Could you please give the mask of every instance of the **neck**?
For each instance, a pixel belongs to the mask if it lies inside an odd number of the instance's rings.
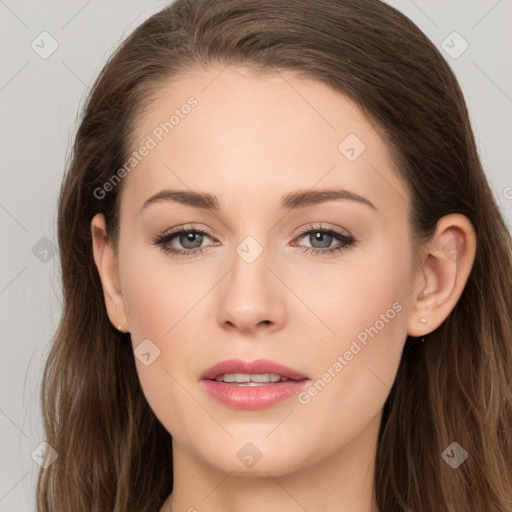
[[[325,512],[379,512],[372,500],[374,479],[375,459],[380,415],[369,426],[347,445],[310,464],[303,464],[297,469],[290,471],[266,470],[262,466],[259,473],[251,475],[238,475],[233,471],[224,471],[209,464],[203,459],[199,458],[173,439],[174,486],[172,492],[160,512],[176,512],[180,511],[195,512],[217,512],[221,510],[229,510],[233,512],[261,512],[315,510],[321,510]]]

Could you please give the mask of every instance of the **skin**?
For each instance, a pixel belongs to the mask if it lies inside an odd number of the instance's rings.
[[[102,281],[107,312],[114,326],[129,331],[134,350],[146,338],[159,348],[160,354],[148,367],[135,358],[142,389],[155,414],[172,436],[175,475],[174,492],[161,507],[162,512],[175,511],[328,511],[377,512],[371,497],[378,431],[383,407],[394,379],[407,334],[417,337],[433,331],[444,321],[459,299],[473,263],[476,246],[475,232],[468,219],[455,213],[439,220],[435,235],[415,260],[407,215],[411,201],[406,186],[398,176],[385,143],[354,103],[325,85],[284,72],[263,75],[239,68],[198,70],[164,86],[137,123],[135,151],[162,121],[194,95],[199,104],[124,178],[118,254],[113,251],[101,214],[91,221],[95,261]],[[360,335],[396,303],[402,308],[306,405],[294,396],[263,410],[238,410],[216,402],[199,385],[199,374],[217,362],[236,357],[246,360],[266,358],[285,364],[317,381]],[[162,231],[191,224],[214,235],[203,237],[204,252],[190,257],[169,255],[151,241]],[[294,190],[343,188],[368,199],[377,209],[352,200],[333,200],[289,211],[278,208],[281,196]],[[168,201],[157,202],[139,212],[146,199],[164,188],[208,192],[218,196],[220,211],[212,212]],[[322,255],[302,252],[299,245],[331,248],[341,243],[336,237],[320,246],[313,235],[300,235],[299,228],[320,226],[351,234],[357,241],[339,253]],[[355,161],[349,161],[337,147],[350,134],[355,134],[367,147]],[[264,251],[250,265],[235,250],[250,235]],[[249,441],[262,453],[259,462],[246,468],[236,454]],[[168,245],[187,250],[195,246],[176,236]],[[459,250],[455,259],[445,248]]]

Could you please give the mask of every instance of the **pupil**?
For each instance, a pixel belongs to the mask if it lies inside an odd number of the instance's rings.
[[[184,235],[182,233],[181,237],[180,242],[185,248],[191,248],[193,249],[201,246],[202,242],[202,238],[201,240],[202,235],[199,233],[188,233]],[[187,243],[192,243],[192,246],[187,246]],[[196,242],[199,240],[199,243]]]
[[[326,233],[316,232],[313,241],[316,242],[311,245],[315,248],[325,248],[329,246],[332,240],[332,235],[330,235]],[[314,246],[317,241],[322,243],[322,237],[325,237],[323,244],[319,245],[321,246]]]

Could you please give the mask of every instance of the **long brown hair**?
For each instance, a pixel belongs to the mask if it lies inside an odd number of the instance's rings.
[[[90,221],[97,212],[105,215],[110,240],[117,241],[122,182],[100,200],[94,192],[125,164],[139,113],[163,84],[194,68],[242,66],[258,71],[294,70],[298,75],[323,82],[355,102],[378,130],[392,151],[399,173],[411,192],[410,224],[417,244],[430,238],[440,217],[454,212],[467,216],[474,226],[478,240],[475,262],[462,295],[448,318],[421,343],[406,343],[396,378],[384,408],[378,443],[374,493],[381,512],[485,511],[508,512],[512,511],[512,240],[487,181],[477,151],[465,101],[454,74],[436,47],[405,15],[378,0],[178,0],[140,25],[110,58],[97,79],[86,103],[60,194],[58,214],[58,231],[64,300],[62,317],[44,370],[42,394],[46,440],[58,453],[57,461],[39,474],[37,494],[38,512],[157,512],[173,488],[171,437],[151,411],[141,389],[128,336],[115,331],[107,316],[99,276],[93,260]],[[468,459],[454,470],[440,456],[454,440],[468,452]]]

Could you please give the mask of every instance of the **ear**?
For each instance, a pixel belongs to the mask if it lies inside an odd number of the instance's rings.
[[[476,251],[476,236],[473,226],[467,217],[460,214],[451,214],[439,219],[434,235],[422,253],[421,262],[416,274],[415,287],[413,291],[414,300],[409,313],[407,328],[407,334],[413,337],[423,336],[435,330],[448,316],[455,306],[462,293],[472,268]]]
[[[111,322],[115,328],[124,332],[129,332],[129,326],[124,301],[122,296],[118,272],[118,265],[117,256],[111,245],[107,235],[105,219],[102,214],[98,214],[91,220],[91,229],[94,259],[101,280],[107,312]]]

